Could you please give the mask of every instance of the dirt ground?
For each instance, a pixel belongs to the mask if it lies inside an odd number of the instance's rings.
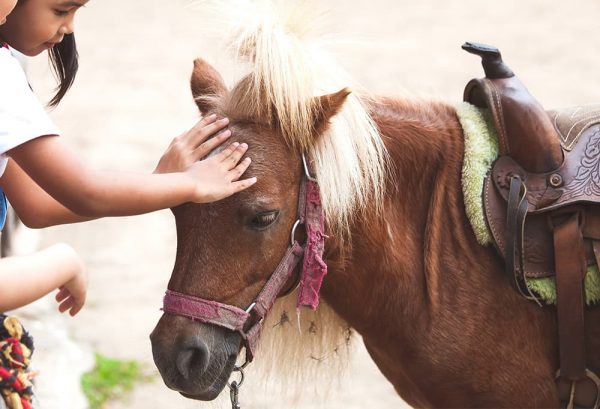
[[[600,3],[590,0],[507,0],[503,1],[463,0],[452,2],[437,0],[408,1],[404,0],[321,0],[319,5],[331,11],[332,30],[361,41],[359,46],[344,46],[335,50],[341,61],[360,83],[375,93],[431,97],[454,102],[461,100],[464,84],[471,78],[482,75],[478,59],[459,49],[464,40],[496,44],[515,72],[546,107],[600,102]],[[201,34],[203,16],[189,7],[189,0],[94,0],[82,10],[76,27],[81,58],[80,74],[70,94],[52,116],[73,148],[94,168],[151,171],[170,139],[193,124],[197,114],[187,85],[194,57],[201,56],[219,66],[223,51]],[[72,339],[86,351],[98,351],[107,356],[143,361],[155,373],[148,336],[160,315],[159,307],[172,267],[176,243],[173,219],[168,210],[138,217],[101,220],[74,226],[46,229],[41,236],[43,245],[63,240],[74,246],[86,261],[90,276],[89,302],[83,312],[74,319],[61,319]],[[359,340],[354,363],[322,407],[351,409],[366,408],[391,409],[405,406],[368,357]],[[153,382],[139,386],[127,399],[109,404],[108,408],[177,408],[228,407],[227,399],[213,405],[187,400],[168,389],[157,376]],[[241,400],[245,408],[292,407],[278,396],[243,389]],[[30,62],[30,75],[34,88],[44,91],[51,85],[44,57]],[[295,405],[299,408],[318,407],[310,393]],[[81,403],[70,402],[67,407],[81,409]],[[48,404],[41,408],[65,407]],[[42,349],[38,354],[51,353]]]

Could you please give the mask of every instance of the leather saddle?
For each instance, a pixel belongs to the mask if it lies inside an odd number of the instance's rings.
[[[578,107],[547,112],[504,62],[498,49],[494,47],[475,43],[465,43],[462,48],[481,57],[486,78],[470,80],[465,89],[464,100],[478,107],[489,111],[498,135],[499,154],[484,182],[483,200],[486,219],[497,249],[504,260],[507,277],[526,298],[539,302],[536,295],[526,284],[526,278],[555,277],[557,292],[557,310],[559,337],[560,366],[557,377],[560,396],[569,406],[600,407],[600,379],[586,366],[584,330],[584,281],[588,266],[600,262],[600,106]]]

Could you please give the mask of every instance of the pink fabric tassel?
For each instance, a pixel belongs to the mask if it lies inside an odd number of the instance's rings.
[[[324,243],[326,237],[324,233],[324,215],[322,207],[319,187],[317,183],[310,181],[306,181],[306,198],[304,219],[307,236],[307,240],[302,269],[297,303],[297,307],[306,306],[316,309],[319,303],[319,292],[324,278],[327,273],[327,265],[323,262]]]

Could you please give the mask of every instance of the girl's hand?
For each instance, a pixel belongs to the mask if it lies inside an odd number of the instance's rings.
[[[56,298],[61,304],[58,309],[62,312],[70,309],[71,315],[75,315],[81,308],[85,301],[86,291],[86,280],[82,261],[73,248],[67,244],[59,243],[34,253],[22,256],[13,256],[0,259],[0,311],[11,310],[28,304],[59,288],[60,290]]]
[[[242,180],[238,180],[248,167],[251,162],[250,158],[246,158],[240,162],[240,160],[249,147],[246,143],[240,144],[235,142],[220,152],[204,160],[195,163],[185,172],[189,175],[194,178],[196,187],[192,201],[199,203],[205,203],[219,200],[252,186],[256,181],[255,177]]]
[[[202,159],[231,136],[231,131],[227,130],[223,130],[229,123],[227,118],[217,120],[214,114],[204,118],[188,131],[173,139],[171,143],[161,158],[154,172],[155,173],[167,173],[182,172],[186,170],[194,163]],[[219,131],[223,131],[216,135],[215,135]]]
[[[72,278],[61,286],[55,298],[59,305],[58,309],[62,313],[68,311],[71,316],[76,315],[82,308],[85,303],[87,291],[87,279],[83,265],[78,255],[69,247],[67,256],[70,258],[69,262],[69,266],[72,270],[70,275]]]

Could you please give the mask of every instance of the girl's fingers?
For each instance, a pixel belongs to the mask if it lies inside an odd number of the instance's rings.
[[[69,291],[64,288],[61,288],[55,297],[56,301],[60,303],[62,301],[70,295]]]
[[[205,117],[204,117],[199,121],[190,129],[191,133],[198,132],[208,125],[213,123],[217,121],[217,117],[216,114],[212,114]]]
[[[254,184],[255,184],[257,180],[256,176],[251,178],[245,179],[233,182],[231,185],[232,187],[232,194],[237,193],[248,188]]]
[[[74,299],[72,297],[68,297],[65,301],[60,304],[58,308],[61,313],[63,313],[73,307],[74,303]]]
[[[76,303],[70,310],[69,312],[71,316],[75,316],[78,312],[80,312],[83,306],[83,303]]]
[[[186,132],[183,133],[180,138],[183,143],[187,143],[198,133],[205,127],[210,124],[215,122],[218,117],[214,114],[207,116],[198,121],[195,125]]]
[[[229,145],[222,151],[215,156],[215,157],[218,162],[222,162],[232,155],[235,151],[240,145],[238,142],[234,142]]]
[[[199,121],[197,125],[201,126],[202,127],[207,125],[216,121],[217,117],[217,115],[215,114],[210,114],[210,115],[203,117],[202,120]]]
[[[236,166],[240,160],[243,155],[244,155],[248,148],[248,146],[246,143],[242,143],[224,160],[227,164],[230,170]]]
[[[237,181],[247,169],[251,163],[251,158],[247,157],[238,164],[235,168],[230,171],[230,174],[232,178],[231,181]]]
[[[195,126],[189,133],[188,138],[189,138],[186,142],[190,145],[190,149],[194,149],[196,148],[205,141],[211,136],[225,128],[229,124],[229,120],[227,118],[223,118],[208,125],[201,128],[196,129]]]
[[[197,134],[201,132],[207,126],[213,123],[217,120],[217,116],[214,114],[204,117],[200,120],[192,127],[188,131],[183,133],[180,138],[183,143],[188,143],[195,138]]]
[[[220,145],[231,136],[231,130],[225,130],[214,137],[210,139],[203,143],[194,150],[192,154],[192,159],[194,162],[202,159]]]

